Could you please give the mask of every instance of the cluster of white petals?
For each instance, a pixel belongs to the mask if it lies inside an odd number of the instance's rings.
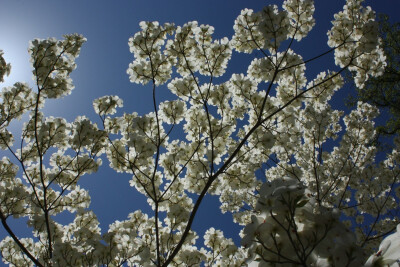
[[[176,100],[178,101],[166,101],[161,103],[160,106],[160,119],[164,122],[168,123],[169,124],[179,124],[183,119],[184,115],[186,111],[186,103],[182,101]]]
[[[157,22],[141,22],[140,26],[142,30],[129,39],[130,52],[134,54],[135,59],[129,66],[127,72],[130,78],[130,81],[134,83],[146,84],[150,81],[154,81],[158,85],[164,84],[171,76],[171,68],[175,61],[173,57],[167,55],[162,50],[165,44],[165,39],[167,38],[167,34],[171,34],[174,30],[174,25],[166,23],[162,26]]]
[[[8,64],[3,57],[4,52],[0,48],[0,82],[4,82],[4,76],[8,76],[9,75],[11,70],[11,66],[9,62]]]
[[[177,27],[175,33],[175,37],[167,42],[165,51],[169,57],[176,58],[175,66],[177,67],[177,72],[184,78],[191,77],[194,73],[198,72],[202,75],[216,77],[223,75],[227,66],[227,64],[231,56],[231,50],[229,41],[226,37],[220,40],[213,40],[212,35],[214,31],[214,27],[207,25],[200,25],[199,27],[197,22],[193,21]]]
[[[348,0],[342,11],[335,14],[335,18],[332,22],[332,28],[328,33],[328,45],[335,49],[335,63],[341,67],[349,67],[349,70],[356,72],[355,82],[358,87],[362,88],[369,75],[378,76],[382,74],[386,65],[383,50],[380,46],[380,41],[378,35],[378,26],[375,20],[375,12],[369,7],[362,7],[363,0]]]
[[[310,193],[296,178],[284,177],[263,185],[260,190],[260,194],[255,210],[260,214],[252,216],[251,223],[246,226],[243,232],[242,246],[250,248],[250,257],[248,261],[261,261],[270,266],[277,263],[291,265],[318,266],[361,266],[364,256],[361,249],[355,244],[355,235],[339,220],[340,212],[336,209],[327,209],[318,205]]]
[[[65,35],[63,40],[58,40],[54,38],[44,39],[35,39],[29,43],[29,52],[31,56],[30,60],[33,68],[33,78],[42,93],[42,95],[48,98],[58,98],[62,96],[70,94],[73,87],[72,80],[69,76],[72,71],[76,68],[75,60],[78,56],[82,45],[86,40],[82,35],[74,34],[69,35]]]
[[[120,108],[123,107],[123,101],[117,96],[106,96],[97,99],[93,101],[93,105],[94,109],[97,114],[102,115],[115,114],[116,112],[116,108]]]
[[[207,266],[243,266],[246,260],[246,252],[244,248],[239,248],[234,244],[233,240],[224,236],[222,231],[211,228],[206,231],[204,238],[204,245],[211,250],[206,253],[206,262],[205,260]]]
[[[250,53],[255,49],[266,49],[273,53],[277,52],[281,43],[289,38],[293,38],[299,41],[307,35],[314,25],[315,21],[313,17],[314,7],[312,0],[287,0],[282,3],[283,10],[279,10],[278,6],[274,5],[267,6],[261,11],[255,12],[249,9],[244,9],[236,20],[234,26],[235,34],[232,39],[231,43],[236,50],[241,52]]]
[[[26,83],[22,83],[16,82],[13,86],[1,88],[0,97],[3,100],[0,104],[0,127],[2,130],[6,128],[13,119],[20,119],[23,113],[27,111],[35,105],[36,95]]]
[[[235,33],[231,41],[232,46],[238,51],[247,53],[251,53],[255,49],[269,49],[273,51],[277,51],[277,46],[288,37],[290,21],[285,11],[279,11],[276,5],[266,6],[262,11],[256,13],[252,10],[248,9],[244,9],[235,21],[234,28]]]
[[[400,224],[398,224],[396,232],[386,237],[381,243],[379,247],[379,251],[371,256],[368,260],[365,265],[366,267],[379,266],[387,266],[394,267],[398,266],[400,259]]]
[[[298,41],[305,37],[311,30],[315,24],[315,19],[313,18],[313,14],[315,10],[313,0],[287,0],[282,5],[283,9],[287,11],[291,26],[289,29],[289,34],[295,38]]]

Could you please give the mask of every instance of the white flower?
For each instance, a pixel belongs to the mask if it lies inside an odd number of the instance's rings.
[[[117,96],[104,96],[93,101],[93,106],[97,114],[102,115],[111,114],[115,114],[116,112],[116,108],[119,107],[117,108],[123,107],[123,101]]]
[[[11,69],[11,65],[4,60],[3,55],[3,50],[0,49],[0,82],[4,82],[4,76],[8,76],[10,73]]]
[[[365,265],[366,267],[379,266],[387,266],[394,267],[399,266],[400,258],[400,223],[397,226],[396,232],[386,237],[380,244],[378,252],[370,256]]]

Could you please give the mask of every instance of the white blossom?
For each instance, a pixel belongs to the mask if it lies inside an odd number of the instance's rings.
[[[400,225],[397,225],[397,230],[393,233],[385,238],[380,244],[378,252],[370,256],[364,266],[394,266],[392,267],[398,266],[400,259]]]
[[[0,82],[4,82],[4,76],[8,76],[9,75],[11,70],[11,66],[9,62],[8,64],[3,57],[4,52],[2,51],[4,50],[0,50]]]

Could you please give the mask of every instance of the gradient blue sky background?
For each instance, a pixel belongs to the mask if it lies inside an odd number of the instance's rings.
[[[6,61],[12,63],[12,73],[0,87],[8,86],[18,81],[26,81],[34,87],[27,49],[29,40],[35,38],[60,37],[68,33],[81,33],[89,40],[84,44],[77,62],[78,67],[72,75],[76,87],[71,95],[59,100],[47,101],[44,111],[47,116],[61,116],[72,122],[76,116],[85,115],[100,123],[92,108],[92,100],[104,95],[117,94],[124,100],[124,111],[129,112],[135,111],[142,115],[152,110],[151,91],[148,87],[131,84],[126,70],[133,57],[127,45],[128,39],[139,30],[139,22],[145,20],[149,21],[170,22],[180,25],[196,19],[200,24],[209,24],[215,27],[215,38],[231,37],[233,33],[232,24],[242,8],[251,8],[258,12],[263,6],[273,3],[281,5],[282,1],[242,0],[122,0],[118,1],[102,0],[95,1],[83,0],[38,0],[34,1],[22,0],[0,0],[0,49],[4,49]],[[108,163],[105,159],[99,173],[81,178],[81,185],[90,191],[92,199],[91,207],[99,218],[103,231],[107,230],[109,224],[116,220],[125,220],[129,213],[139,208],[149,211],[144,198],[136,193],[128,184],[131,175],[118,174],[108,168]],[[326,32],[330,28],[334,13],[340,10],[345,1],[316,0],[316,26],[305,40],[295,45],[295,51],[301,54],[306,59],[328,50]],[[212,226],[223,229],[227,236],[237,239],[238,227],[229,224],[231,215],[220,216],[215,199],[207,199],[200,209],[194,228],[202,231]],[[400,0],[372,0],[364,2],[379,13],[386,13],[391,17],[391,21],[399,21],[400,11]],[[249,61],[245,56],[234,53],[233,58],[228,67],[231,71],[225,76],[228,80],[231,73],[246,72]],[[307,75],[310,78],[327,67],[334,69],[332,56],[328,56],[308,66]],[[15,223],[17,235],[22,238],[29,232],[24,223]],[[166,87],[158,88],[160,100],[170,97]],[[343,91],[336,99],[336,105],[340,106],[344,103],[341,98],[349,94]],[[20,123],[12,124],[12,132],[17,134]],[[4,229],[0,228],[0,238],[4,237],[5,233]],[[0,151],[1,158],[5,153]]]

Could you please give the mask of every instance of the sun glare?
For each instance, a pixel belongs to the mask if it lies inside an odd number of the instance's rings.
[[[0,29],[1,36],[7,36],[7,38],[0,38],[0,49],[4,52],[3,56],[6,62],[11,64],[11,71],[9,76],[4,77],[4,83],[0,83],[0,87],[10,86],[17,82],[26,82],[32,85],[32,77],[31,68],[29,60],[29,55],[27,51],[28,45],[28,41],[20,34],[15,33],[11,32],[4,32],[4,29]]]

